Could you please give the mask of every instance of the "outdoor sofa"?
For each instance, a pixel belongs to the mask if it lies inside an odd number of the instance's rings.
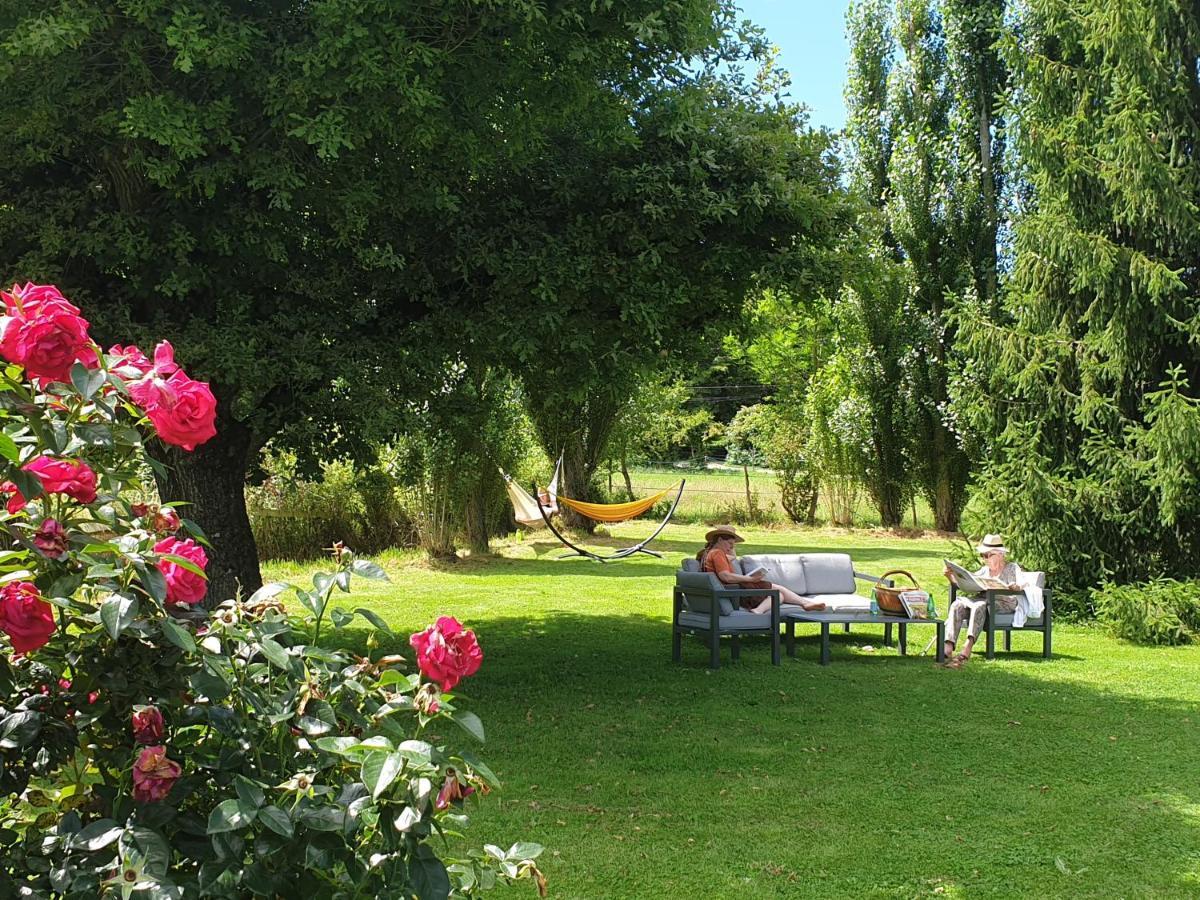
[[[773,664],[780,663],[779,641],[780,623],[787,620],[791,612],[801,612],[799,607],[780,604],[779,592],[759,589],[736,589],[723,584],[714,574],[701,571],[697,559],[685,559],[676,574],[673,602],[673,660],[682,660],[682,635],[691,634],[701,637],[709,647],[711,669],[720,666],[720,638],[731,637],[731,658],[737,660],[740,652],[740,636],[760,634],[770,637]],[[734,568],[740,573],[751,572],[760,566],[766,570],[763,580],[786,587],[803,596],[824,602],[833,611],[869,610],[870,600],[857,592],[856,579],[891,586],[893,582],[856,571],[848,553],[801,553],[796,554],[753,554],[738,558]],[[757,614],[739,609],[741,597],[772,597],[772,608],[769,614]],[[886,629],[890,639],[890,624]]]

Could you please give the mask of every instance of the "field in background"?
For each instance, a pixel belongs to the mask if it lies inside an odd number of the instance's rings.
[[[747,521],[745,477],[741,468],[716,469],[682,468],[656,466],[631,468],[630,472],[635,496],[641,497],[670,486],[683,477],[688,481],[675,519],[681,522],[731,521],[742,522]],[[751,493],[758,509],[766,515],[766,521],[784,523],[789,521],[779,501],[780,493],[775,476],[771,471],[750,469]],[[858,504],[854,524],[867,527],[879,526],[879,514],[864,491]],[[933,528],[933,515],[924,500],[918,499],[916,506],[916,523],[914,527],[912,507],[905,511],[904,526],[926,529]],[[619,471],[611,478],[615,501],[625,499],[623,479]],[[828,509],[823,500],[818,507],[818,522],[828,522]],[[666,510],[656,507],[653,513],[660,515]]]

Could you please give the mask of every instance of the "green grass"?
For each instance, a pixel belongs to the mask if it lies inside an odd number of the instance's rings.
[[[683,664],[670,662],[670,573],[699,546],[702,527],[672,526],[659,546],[668,556],[607,564],[555,559],[557,548],[543,536],[506,544],[496,557],[434,567],[402,553],[383,557],[391,584],[364,583],[352,602],[369,604],[405,635],[444,613],[454,615],[475,628],[485,652],[484,666],[461,687],[489,730],[484,755],[506,784],[472,809],[474,843],[534,840],[548,847],[544,862],[554,897],[740,898],[777,897],[1175,897],[1200,895],[1200,647],[1143,649],[1119,643],[1093,628],[1055,627],[1055,660],[1040,660],[1040,634],[1014,636],[1015,652],[953,672],[881,647],[881,630],[836,636],[831,667],[819,667],[815,629],[804,629],[797,657],[772,667],[766,642],[748,642],[740,662],[710,673],[700,641],[685,639]],[[866,572],[906,567],[945,604],[940,572],[946,542],[852,533],[747,530],[747,551],[845,549]],[[273,563],[268,577],[304,577],[313,567]],[[645,522],[614,528],[622,538],[642,534]],[[920,650],[926,629],[914,628],[909,651]],[[528,886],[498,896],[536,896]]]
[[[746,521],[745,475],[741,469],[675,469],[659,468],[632,468],[630,473],[635,496],[641,497],[670,486],[686,477],[687,483],[675,517],[676,521],[698,524],[708,521]],[[769,471],[750,469],[751,494],[758,509],[771,521],[785,523],[789,521],[780,502],[780,491],[774,474]],[[856,507],[854,521],[857,526],[877,526],[880,522],[878,512],[864,491]],[[933,515],[926,502],[918,498],[916,506],[916,528],[929,529],[933,527]],[[612,481],[615,500],[623,501],[627,497],[622,476],[617,471]],[[817,514],[819,521],[828,521],[829,511],[822,498]],[[912,508],[908,507],[903,518],[905,527],[913,526]],[[658,519],[666,511],[656,506],[649,517]]]

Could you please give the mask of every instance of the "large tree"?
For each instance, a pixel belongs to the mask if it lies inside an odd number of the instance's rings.
[[[210,379],[219,402],[218,437],[194,454],[171,456],[172,471],[159,488],[171,499],[188,501],[213,542],[212,590],[220,598],[261,580],[241,492],[248,460],[281,427],[324,405],[333,384],[346,393],[365,380],[406,388],[407,325],[457,298],[469,263],[470,187],[497,167],[518,173],[523,162],[538,162],[551,134],[569,126],[603,144],[631,85],[674,76],[683,60],[716,43],[729,13],[723,0],[684,0],[665,9],[656,0],[563,1],[548,8],[534,0],[505,0],[484,5],[463,0],[181,3],[176,0],[81,0],[43,5],[0,0],[0,128],[6,136],[0,169],[0,255],[9,277],[56,282],[95,314],[97,335],[167,334],[195,375]]]
[[[1016,224],[1015,265],[999,316],[971,308],[962,329],[981,377],[979,389],[967,392],[960,407],[995,438],[995,455],[980,481],[984,515],[1007,533],[1028,564],[1051,571],[1060,585],[1077,590],[1106,579],[1135,580],[1200,572],[1200,220],[1200,10],[1191,0],[1028,0],[1004,46],[1013,74],[1006,116],[1014,125],[1026,200]]]
[[[957,530],[970,468],[949,404],[950,384],[957,367],[954,351],[955,331],[948,314],[955,300],[969,285],[969,272],[960,247],[953,239],[957,210],[952,186],[958,181],[950,127],[954,94],[948,71],[947,50],[940,12],[930,0],[900,0],[897,29],[903,60],[891,73],[890,100],[894,143],[890,166],[889,221],[908,267],[909,291],[906,313],[907,326],[914,350],[906,359],[906,380],[915,445],[912,455],[918,481],[932,508],[938,530]]]
[[[885,212],[892,192],[890,170],[893,145],[893,113],[888,101],[888,86],[895,63],[894,12],[891,0],[864,0],[851,6],[846,19],[851,51],[846,90],[847,124],[843,143],[851,192],[859,204],[857,227],[842,244],[847,266],[845,289],[839,298],[861,339],[861,349],[853,365],[853,377],[870,412],[864,480],[884,527],[899,527],[911,486],[909,445],[912,432],[907,426],[901,383],[903,379],[902,361],[912,345],[905,314],[907,280],[900,250]]]

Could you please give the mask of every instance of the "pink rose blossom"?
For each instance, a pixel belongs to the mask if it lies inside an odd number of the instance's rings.
[[[33,535],[32,542],[43,554],[52,559],[59,559],[65,556],[67,552],[67,534],[61,523],[52,518],[46,518]]]
[[[0,341],[0,354],[9,361],[22,365],[29,377],[40,382],[69,382],[71,367],[77,360],[95,366],[96,358],[87,330],[88,322],[80,316],[80,310],[68,302],[54,286],[28,283],[23,287],[14,286],[11,292],[0,292],[9,318]]]
[[[40,481],[45,492],[51,494],[57,493],[66,495],[82,503],[91,503],[96,499],[97,483],[95,472],[84,462],[80,460],[56,458],[49,456],[42,456],[22,466],[22,470],[34,475]],[[8,492],[7,485],[0,485],[0,491]],[[25,498],[21,497],[19,509],[25,505]],[[21,493],[13,486],[13,490],[19,497]],[[8,510],[12,512],[12,499]]]
[[[207,588],[206,579],[170,560],[160,559],[156,565],[167,581],[167,601],[173,603],[192,604],[200,602],[204,598]],[[179,540],[169,537],[161,540],[153,546],[154,553],[181,557],[193,563],[202,570],[207,566],[208,558],[203,548],[190,539]]]
[[[16,653],[25,654],[44,646],[55,631],[55,624],[51,605],[43,599],[35,585],[29,582],[10,582],[0,587],[0,630],[8,635]]]
[[[474,674],[480,667],[483,655],[473,632],[465,629],[455,618],[442,616],[423,632],[412,634],[409,641],[417,652],[417,659],[420,670],[427,677],[440,684],[443,691],[450,691],[464,677]]]
[[[133,393],[135,400],[142,406],[161,439],[166,443],[191,451],[215,436],[216,400],[207,383],[193,380],[180,369],[164,382]]]
[[[133,796],[135,801],[141,803],[158,802],[165,798],[181,774],[181,765],[167,758],[165,748],[161,746],[146,746],[141,751],[133,767]]]
[[[132,728],[136,742],[143,744],[155,744],[161,740],[164,732],[164,720],[161,712],[156,706],[146,706],[142,707],[136,707],[132,715]]]

